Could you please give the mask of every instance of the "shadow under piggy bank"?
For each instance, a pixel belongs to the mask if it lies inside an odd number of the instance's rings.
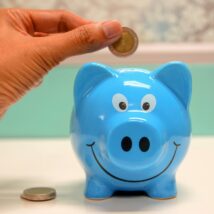
[[[95,210],[111,212],[126,212],[131,211],[129,212],[140,211],[148,211],[152,210],[153,211],[167,208],[168,210],[171,206],[175,206],[178,202],[182,204],[183,201],[188,201],[188,198],[191,197],[191,192],[187,187],[182,184],[178,185],[179,189],[179,193],[177,198],[172,199],[168,200],[155,200],[150,198],[146,196],[144,192],[118,192],[111,198],[103,200],[91,200],[84,198],[82,192],[84,188],[84,182],[82,181],[75,182],[69,183],[64,186],[57,186],[58,196],[57,203],[60,203],[72,206],[80,207],[82,209]]]

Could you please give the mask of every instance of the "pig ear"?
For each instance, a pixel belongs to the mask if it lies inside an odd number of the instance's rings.
[[[111,68],[105,65],[92,62],[93,63],[88,63],[83,66],[79,71],[76,77],[74,85],[74,95],[75,103],[78,104],[82,98],[92,91],[98,84],[107,79],[114,76],[117,76],[116,72]]]
[[[153,72],[154,78],[160,81],[173,91],[174,93],[180,100],[186,108],[188,108],[191,96],[192,84],[190,71],[189,70],[185,64],[181,62],[170,62],[158,68],[158,69]]]

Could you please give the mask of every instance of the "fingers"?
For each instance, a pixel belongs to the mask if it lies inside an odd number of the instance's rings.
[[[62,60],[69,56],[71,56],[90,52],[98,50],[111,44],[120,38],[122,33],[122,29],[121,24],[117,21],[109,21],[102,23],[93,23],[81,26],[71,31],[64,33],[58,34],[48,37],[44,37],[40,38],[40,46],[46,47],[46,54],[48,49],[49,55],[56,59]]]
[[[45,10],[47,11],[41,10],[28,10],[30,16],[31,16],[33,24],[34,24],[35,31],[39,32],[50,33],[65,32],[73,29],[82,25],[92,22],[79,16],[71,12],[64,10]]]
[[[83,18],[71,12],[64,10],[37,10],[15,9],[7,9],[7,13],[11,19],[16,25],[23,26],[22,29],[31,29],[29,30],[31,31],[27,33],[33,34],[33,32],[51,33],[55,33],[64,32],[68,31],[85,24],[91,23],[92,22],[88,20]]]

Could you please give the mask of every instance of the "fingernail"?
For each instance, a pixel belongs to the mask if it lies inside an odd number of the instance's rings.
[[[113,21],[107,21],[102,23],[102,28],[104,33],[106,37],[107,38],[109,39],[120,36],[122,32],[121,24],[117,21],[115,20],[111,20]]]

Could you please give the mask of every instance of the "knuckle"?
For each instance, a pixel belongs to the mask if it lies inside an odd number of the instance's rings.
[[[21,16],[19,15],[26,12],[26,10],[18,8],[10,8],[6,10],[6,14],[9,16],[18,16],[16,17]]]
[[[94,34],[92,34],[86,26],[82,26],[78,31],[79,32],[75,34],[77,44],[80,45],[96,46],[98,43],[97,39],[96,39]]]
[[[10,8],[8,9],[7,9],[5,13],[6,19],[7,20],[14,26],[18,26],[21,27],[21,24],[19,24],[19,20],[23,22],[24,24],[25,22],[28,18],[28,11],[26,9],[14,8]]]
[[[88,29],[84,26],[80,28],[78,34],[76,34],[77,41],[79,41],[81,43],[86,43],[91,42],[91,37],[88,30]]]

